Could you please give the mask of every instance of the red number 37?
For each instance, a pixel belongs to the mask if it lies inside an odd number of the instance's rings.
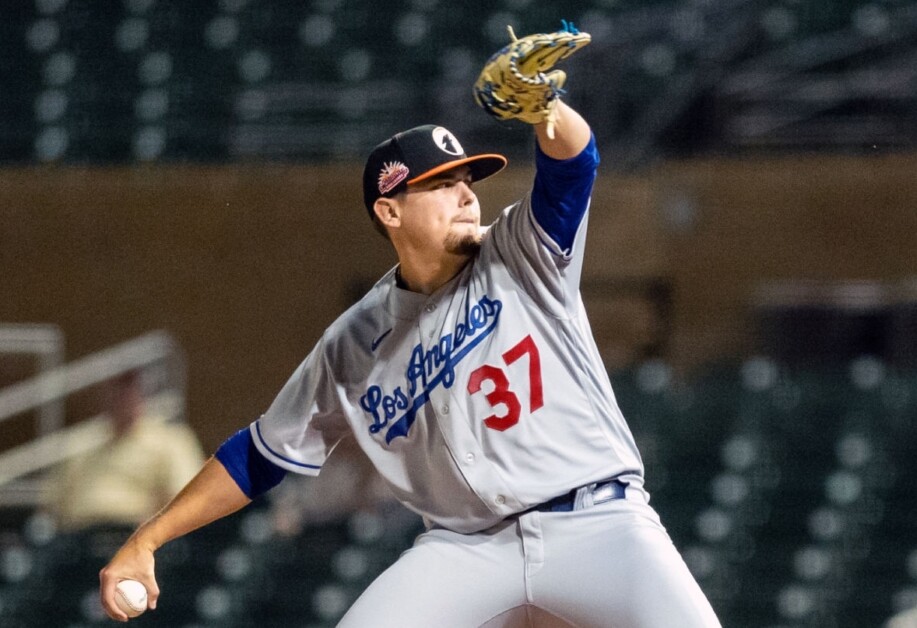
[[[467,390],[472,395],[481,391],[483,382],[488,379],[494,386],[493,390],[485,394],[485,398],[492,408],[503,403],[507,410],[503,416],[491,415],[482,421],[488,428],[503,431],[518,423],[521,411],[521,404],[516,394],[510,390],[510,383],[503,368],[485,364],[472,372],[468,381]],[[530,414],[543,406],[543,396],[540,357],[537,347],[531,336],[527,335],[523,340],[501,355],[507,366],[511,365],[524,355],[528,355],[530,389],[529,410]]]

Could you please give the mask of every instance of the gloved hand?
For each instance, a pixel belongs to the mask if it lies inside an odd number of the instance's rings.
[[[474,86],[474,96],[477,103],[487,112],[500,120],[517,119],[530,124],[548,123],[547,136],[553,138],[554,111],[566,79],[566,73],[558,69],[552,69],[555,64],[589,43],[591,39],[589,34],[579,32],[571,23],[563,22],[564,29],[553,33],[529,35],[518,40],[511,27],[507,27],[512,41],[496,53],[487,61]]]

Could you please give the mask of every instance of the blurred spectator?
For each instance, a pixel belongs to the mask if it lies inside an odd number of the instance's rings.
[[[153,515],[172,498],[203,465],[205,457],[197,437],[186,424],[166,421],[164,417],[148,412],[142,374],[138,371],[131,371],[108,382],[103,391],[104,414],[109,420],[110,439],[100,448],[75,457],[63,463],[51,474],[48,509],[62,531],[73,531],[100,525],[126,526],[133,528]]]

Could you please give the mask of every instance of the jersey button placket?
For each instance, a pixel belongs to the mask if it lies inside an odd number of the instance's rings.
[[[421,316],[419,322],[420,334],[422,339],[433,341],[436,337],[436,326],[434,318],[431,316]],[[436,303],[429,303],[424,306],[423,311],[427,314],[432,314],[436,309]]]

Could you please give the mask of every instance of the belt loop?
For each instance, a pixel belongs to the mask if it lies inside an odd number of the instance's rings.
[[[574,501],[573,510],[580,510],[592,507],[593,505],[593,493],[598,483],[592,483],[577,489]]]

